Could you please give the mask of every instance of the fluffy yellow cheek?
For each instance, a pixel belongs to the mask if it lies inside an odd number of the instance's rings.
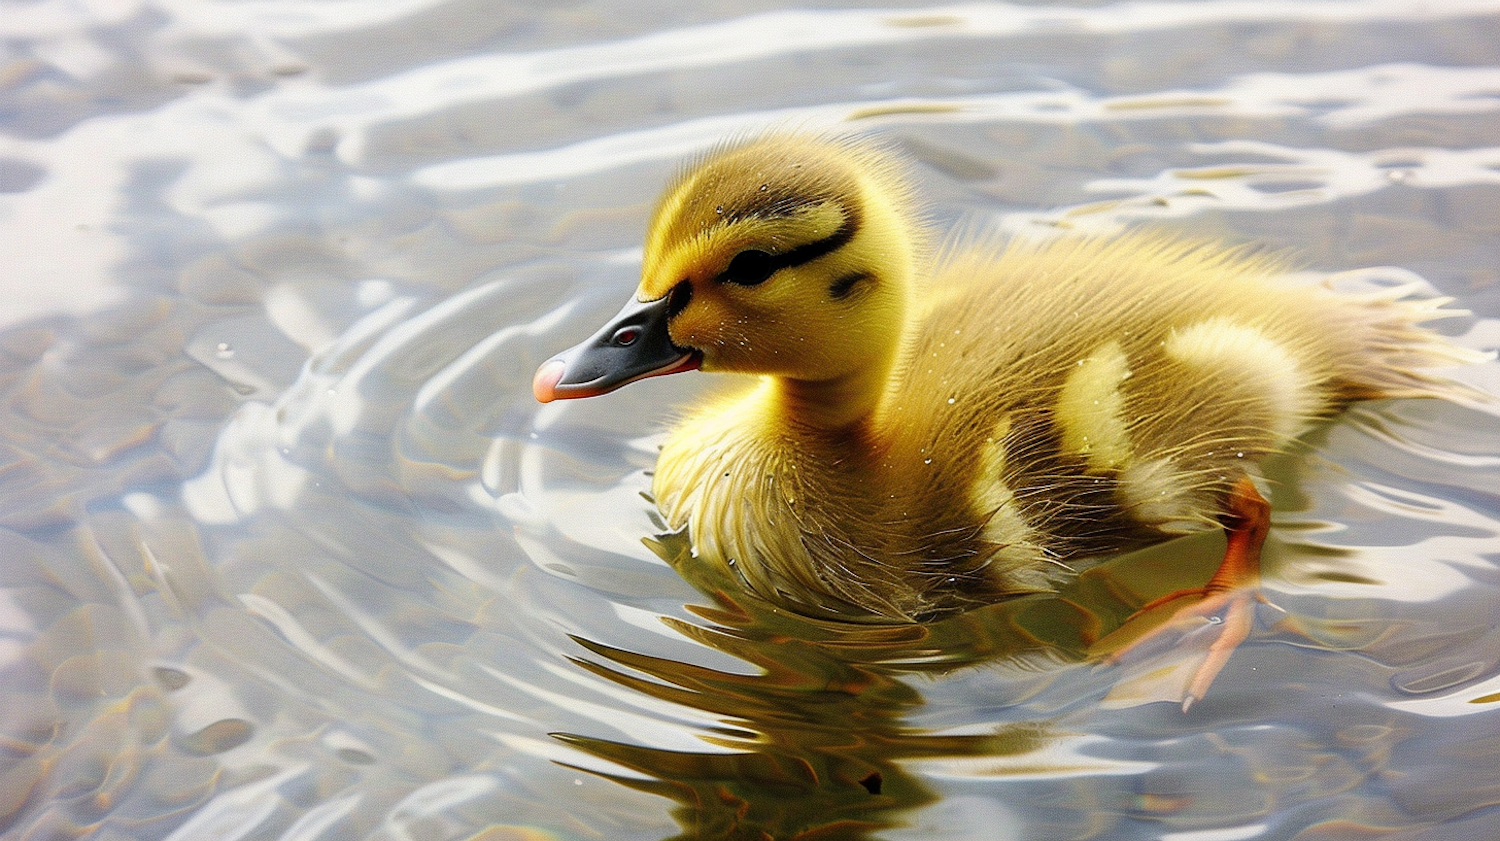
[[[762,311],[762,308],[732,307],[724,300],[707,299],[695,302],[673,320],[670,330],[673,341],[680,346],[695,349],[703,353],[703,370],[748,373],[788,373],[788,368],[809,362],[819,355],[821,349],[798,324],[787,322],[783,315]]]
[[[857,300],[837,301],[829,298],[824,277],[783,271],[763,286],[741,289],[724,286],[697,291],[694,301],[673,320],[670,330],[674,343],[702,351],[704,370],[777,375],[820,381],[842,376],[876,363],[880,354],[894,348],[900,325],[889,324],[900,315],[885,301],[867,296]]]
[[[704,351],[705,369],[784,376],[813,380],[829,379],[845,373],[852,358],[857,358],[858,348],[851,345],[847,333],[811,327],[806,323],[788,324],[762,318],[728,324],[718,330],[713,349]]]
[[[703,366],[705,370],[723,369],[724,362],[746,352],[750,344],[746,321],[729,313],[722,307],[710,302],[695,302],[672,319],[669,329],[671,339],[676,345],[700,351],[703,356]]]

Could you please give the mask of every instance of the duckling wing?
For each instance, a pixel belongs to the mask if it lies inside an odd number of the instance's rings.
[[[1420,368],[1463,355],[1417,324],[1442,313],[1429,302],[1405,302],[1398,293],[1359,297],[1288,283],[1278,261],[1243,250],[1137,235],[1107,240],[1077,238],[963,251],[948,258],[931,280],[928,303],[887,403],[895,415],[952,460],[951,487],[977,506],[997,506],[988,540],[1005,546],[1024,537],[1057,558],[1113,551],[1143,537],[1214,526],[1227,492],[1258,458],[1283,447],[1312,422],[1329,415],[1353,398],[1443,394],[1443,384]]]

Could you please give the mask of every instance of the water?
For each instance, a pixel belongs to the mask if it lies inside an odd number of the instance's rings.
[[[1272,471],[1277,489],[1268,608],[1209,696],[1189,713],[1132,694],[1163,660],[1099,669],[1078,661],[1091,623],[1114,624],[1144,598],[1201,577],[1216,561],[1212,535],[1099,566],[1058,596],[1001,604],[926,627],[840,627],[771,612],[685,565],[681,539],[656,535],[646,476],[666,420],[711,386],[703,374],[645,382],[600,400],[536,406],[527,387],[535,364],[592,331],[631,290],[649,203],[684,155],[765,124],[852,125],[907,151],[939,222],[1015,230],[1057,224],[1102,231],[1145,219],[1186,233],[1265,243],[1352,284],[1421,277],[1477,314],[1444,326],[1470,348],[1500,345],[1500,4],[1493,2],[1197,2],[778,8],[771,4],[508,4],[461,0],[224,3],[38,0],[0,4],[0,320],[0,677],[0,826],[8,839],[618,839],[783,837],[825,826],[824,837],[906,839],[1488,839],[1500,834],[1500,570],[1500,423],[1481,409],[1415,401],[1360,406]],[[1465,372],[1466,379],[1500,391],[1500,364]]]

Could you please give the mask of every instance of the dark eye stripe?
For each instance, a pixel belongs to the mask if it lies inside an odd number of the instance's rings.
[[[782,254],[773,256],[778,269],[801,265],[830,253],[847,244],[857,233],[861,225],[862,221],[856,208],[845,205],[840,205],[844,220],[843,224],[830,235],[822,239],[796,247]]]
[[[858,233],[862,221],[857,209],[844,205],[840,205],[844,220],[840,227],[827,237],[799,246],[780,254],[770,255],[769,271],[765,272],[767,277],[782,269],[801,265],[826,255],[846,245]],[[728,280],[727,272],[718,276],[717,280],[724,282]]]

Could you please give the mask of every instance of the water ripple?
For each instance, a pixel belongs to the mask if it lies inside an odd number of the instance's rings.
[[[1406,833],[1489,838],[1495,825],[1497,506],[1495,412],[1478,405],[1372,404],[1313,436],[1311,451],[1271,470],[1278,503],[1267,590],[1278,605],[1192,714],[1149,703],[1173,652],[1099,670],[1082,660],[1095,638],[1155,594],[1201,580],[1221,552],[1208,535],[1106,562],[1052,596],[1014,600],[922,626],[841,626],[782,614],[705,575],[643,497],[664,423],[711,386],[695,376],[644,382],[604,400],[536,407],[527,388],[534,365],[609,315],[634,285],[646,205],[679,160],[740,131],[788,122],[872,132],[909,153],[938,218],[1024,230],[1156,223],[1303,253],[1312,279],[1379,285],[1421,277],[1480,316],[1451,328],[1468,348],[1500,342],[1494,2],[1141,2],[1082,7],[990,3],[823,10],[708,5],[642,12],[597,3],[528,11],[468,0],[89,4],[39,0],[0,15],[0,252],[10,285],[0,335],[0,831],[15,837],[517,839],[786,836],[818,827],[847,838],[1323,838]],[[1500,387],[1500,364],[1465,371],[1482,388]]]

